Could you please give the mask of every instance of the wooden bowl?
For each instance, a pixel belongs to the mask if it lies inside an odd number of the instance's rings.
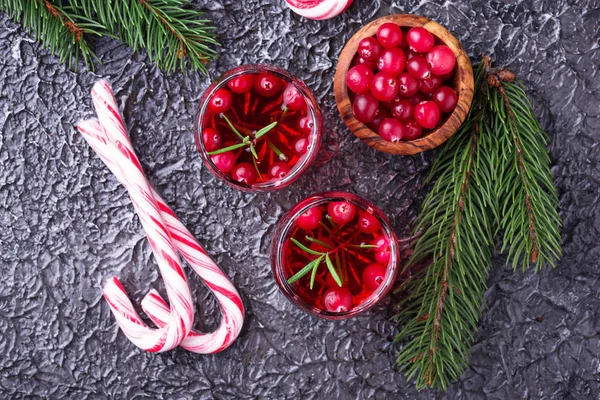
[[[466,117],[472,102],[474,85],[472,66],[468,56],[458,40],[441,25],[424,17],[408,14],[397,14],[380,18],[368,24],[358,31],[348,42],[342,51],[339,58],[334,79],[334,93],[339,111],[348,128],[362,141],[378,150],[388,153],[402,155],[409,155],[432,149],[443,143],[452,136],[464,121]],[[387,22],[392,22],[402,27],[424,27],[430,32],[441,42],[448,46],[454,53],[457,59],[452,85],[457,92],[459,98],[455,110],[443,120],[443,124],[425,134],[424,136],[415,140],[392,143],[385,140],[354,117],[346,83],[346,77],[357,51],[359,42],[364,38],[375,36],[379,26]]]

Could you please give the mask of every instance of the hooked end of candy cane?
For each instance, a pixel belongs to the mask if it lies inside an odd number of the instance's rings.
[[[165,326],[169,321],[171,312],[169,307],[157,290],[151,289],[142,300],[141,305],[142,308],[147,315],[157,326],[161,328]]]

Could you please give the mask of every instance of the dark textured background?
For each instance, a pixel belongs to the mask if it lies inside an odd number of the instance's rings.
[[[113,40],[100,40],[96,46],[103,64],[94,72],[70,72],[2,14],[0,19],[0,398],[98,399],[202,399],[291,398],[314,399],[600,399],[600,206],[600,148],[599,0],[493,1],[398,1],[359,0],[340,18],[324,22],[310,22],[290,13],[279,0],[224,0],[198,2],[217,23],[223,46],[220,60],[210,65],[210,76],[160,73],[147,59]],[[293,308],[279,292],[271,276],[267,253],[273,226],[284,211],[300,199],[315,192],[333,189],[350,190],[375,202],[390,216],[399,235],[404,235],[419,206],[417,193],[432,156],[397,157],[375,152],[349,134],[336,110],[331,86],[338,53],[354,31],[379,16],[408,11],[437,20],[456,35],[473,58],[486,51],[501,65],[509,65],[530,85],[538,116],[553,138],[550,148],[562,211],[565,256],[555,271],[516,273],[497,256],[486,295],[487,305],[472,353],[471,366],[447,392],[417,391],[393,366],[396,350],[391,343],[395,330],[383,310],[347,322],[335,323],[316,320]],[[142,353],[119,332],[100,291],[103,281],[116,273],[137,302],[151,287],[161,287],[156,266],[128,196],[73,127],[80,118],[93,116],[88,90],[100,76],[112,81],[138,154],[150,180],[238,286],[248,310],[241,337],[221,355],[201,356],[178,350],[159,355]],[[316,165],[290,188],[270,195],[244,194],[231,189],[207,172],[194,148],[192,126],[196,103],[209,82],[231,67],[250,62],[268,62],[287,68],[307,82],[322,105],[327,137]],[[191,276],[200,328],[214,326],[217,315],[214,302],[195,276]]]

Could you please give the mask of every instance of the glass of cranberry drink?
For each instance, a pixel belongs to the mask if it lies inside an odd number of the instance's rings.
[[[307,168],[315,158],[319,148],[322,125],[320,110],[311,92],[304,83],[283,69],[268,65],[247,65],[232,69],[210,85],[201,98],[195,132],[196,144],[205,164],[213,174],[237,189],[254,192],[280,189],[294,182]]]
[[[350,318],[364,312],[372,307],[388,293],[394,282],[400,255],[396,237],[385,215],[376,207],[367,201],[353,194],[342,192],[330,192],[309,197],[296,205],[282,217],[276,228],[271,247],[271,262],[274,276],[283,293],[297,306],[314,316],[333,320]]]

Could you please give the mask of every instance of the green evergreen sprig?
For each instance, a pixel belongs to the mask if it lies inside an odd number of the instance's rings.
[[[557,195],[551,177],[550,160],[545,147],[547,137],[533,113],[522,84],[516,81],[511,71],[493,69],[489,58],[485,56],[477,69],[473,104],[465,122],[437,155],[427,182],[436,178],[422,206],[415,230],[422,232],[404,272],[407,277],[397,291],[401,294],[400,310],[395,319],[401,328],[396,340],[404,343],[397,360],[409,378],[415,378],[417,388],[434,387],[445,389],[451,380],[457,379],[467,366],[471,346],[481,312],[487,276],[491,263],[491,252],[495,237],[501,234],[504,241],[503,251],[508,248],[508,259],[515,268],[520,264],[525,268],[534,262],[536,270],[546,265],[554,266],[561,254]]]
[[[90,36],[102,36],[108,30],[106,26],[86,16],[73,11],[70,7],[63,7],[60,3],[47,0],[2,0],[0,4],[0,10],[5,11],[13,21],[20,21],[24,29],[59,58],[60,62],[66,62],[71,69],[81,58],[88,67],[92,67],[96,57],[89,41]]]
[[[25,29],[53,53],[58,56],[61,62],[68,62],[69,67],[76,66],[82,59],[88,69],[93,69],[96,57],[91,45],[91,38],[104,36],[118,37],[135,50],[146,49],[149,58],[165,71],[170,72],[178,68],[206,72],[205,64],[217,56],[213,47],[218,45],[214,28],[209,21],[200,17],[204,14],[192,7],[188,0],[71,0],[66,4],[58,0],[5,0],[0,3],[0,9],[6,12],[15,22],[21,22]]]
[[[534,263],[537,270],[545,265],[552,265],[561,255],[560,236],[558,231],[561,221],[556,211],[558,200],[550,168],[550,159],[546,149],[548,138],[532,111],[532,107],[521,83],[492,79],[491,84],[496,85],[497,90],[492,91],[492,103],[491,124],[500,135],[495,136],[495,147],[503,152],[497,165],[497,176],[496,195],[499,202],[499,229],[503,233],[504,245],[502,251],[508,248],[508,258],[515,267],[521,263],[523,271],[530,263]]]

